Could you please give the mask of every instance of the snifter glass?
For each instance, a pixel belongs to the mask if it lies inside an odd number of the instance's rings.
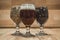
[[[37,8],[36,9],[36,19],[37,21],[40,25],[40,32],[36,35],[40,35],[40,36],[44,35],[48,35],[49,34],[45,33],[43,27],[44,29],[44,22],[45,24],[48,18],[48,8],[46,6],[42,6]]]
[[[20,18],[20,14],[19,16],[20,12],[19,14],[20,7],[16,6],[13,6],[11,9],[10,17],[14,22],[16,25],[16,32],[11,35],[19,35],[17,36],[22,35],[19,31],[19,23],[21,22]]]
[[[30,28],[35,19],[35,6],[32,4],[22,4],[20,7],[20,16],[23,23],[24,25],[25,23],[26,29],[26,35],[25,33],[24,37],[34,37],[34,35],[30,33]]]

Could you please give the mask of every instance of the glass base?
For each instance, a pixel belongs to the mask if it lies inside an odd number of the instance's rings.
[[[34,37],[36,36],[32,34],[29,32],[25,32],[27,33],[23,36],[26,37]]]
[[[10,35],[17,36],[23,36],[23,34],[18,31],[17,31],[14,33]]]
[[[39,36],[43,36],[50,35],[44,32],[39,32],[39,33],[35,35]]]

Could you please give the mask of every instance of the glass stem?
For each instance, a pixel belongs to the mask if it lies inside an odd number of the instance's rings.
[[[26,33],[30,33],[30,26],[28,24],[26,27]]]
[[[19,25],[16,25],[16,32],[19,32]]]
[[[44,33],[44,29],[43,31],[44,26],[42,25],[40,25],[40,32],[43,33]]]

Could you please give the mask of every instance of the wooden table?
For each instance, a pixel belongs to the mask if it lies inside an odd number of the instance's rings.
[[[3,29],[5,28],[0,28],[0,40],[60,40],[60,28],[56,28],[48,29],[44,29],[45,32],[49,34],[52,34],[48,36],[39,36],[27,38],[19,36],[12,36],[11,34],[15,32],[15,29],[9,29],[7,28]],[[31,33],[35,35],[35,34],[39,32],[39,29],[31,29],[31,31],[30,29]],[[24,34],[25,34],[26,30],[27,29],[20,29],[20,32]]]

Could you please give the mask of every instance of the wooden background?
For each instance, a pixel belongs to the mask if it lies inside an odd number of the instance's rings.
[[[48,7],[49,11],[49,18],[47,22],[45,23],[45,27],[60,27],[60,0],[44,0],[43,2],[40,0],[29,0],[31,1],[27,0],[0,0],[0,27],[15,27],[15,26],[14,22],[10,19],[10,9],[11,7],[16,5],[20,5],[24,3],[28,3],[27,2],[35,4],[36,7],[40,7],[43,3],[44,4]],[[38,24],[37,24],[36,20],[35,20],[32,26],[33,27],[38,27],[40,25]],[[19,24],[22,26],[20,27],[24,27],[23,23]]]

